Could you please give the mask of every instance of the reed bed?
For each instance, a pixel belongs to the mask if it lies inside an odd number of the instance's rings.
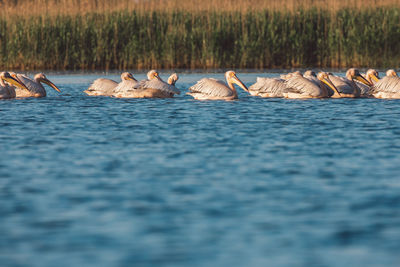
[[[178,68],[257,68],[330,67],[398,67],[400,62],[400,8],[383,8],[365,9],[343,8],[334,12],[315,8],[292,11],[265,10],[257,11],[207,11],[191,12],[182,10],[170,11],[155,10],[151,11],[115,11],[102,13],[72,14],[61,14],[53,16],[33,16],[29,17],[13,16],[0,18],[0,66],[4,69],[55,69],[64,70]]]

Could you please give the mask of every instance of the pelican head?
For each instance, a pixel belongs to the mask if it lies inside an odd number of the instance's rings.
[[[153,79],[155,78],[160,80],[160,78],[158,72],[155,70],[150,70],[147,74],[148,81],[149,80]]]
[[[379,80],[379,76],[378,72],[374,69],[369,69],[366,73],[366,77],[368,81],[372,84],[372,79],[374,82],[378,82]]]
[[[308,71],[304,72],[304,76],[310,76],[317,77],[316,73],[315,72],[311,70],[306,70]]]
[[[329,74],[325,72],[319,72],[317,76],[317,79],[324,83],[335,92],[340,96],[340,94],[336,87],[335,86],[331,81],[329,78]]]
[[[0,79],[9,83],[14,86],[28,90],[28,88],[18,79],[14,77],[13,78],[9,72],[1,72],[0,75]]]
[[[48,85],[58,92],[62,92],[56,87],[58,86],[56,86],[49,80],[47,78],[43,73],[39,73],[34,76],[34,80],[38,82],[42,82]]]
[[[248,88],[241,82],[234,71],[227,71],[225,74],[226,82],[227,80],[228,84],[236,84],[240,87],[247,92],[249,92]]]
[[[173,85],[175,85],[176,81],[180,78],[179,77],[176,73],[173,73],[168,79],[167,83]]]
[[[354,79],[359,81],[368,86],[369,86],[373,85],[368,81],[360,74],[358,70],[354,68],[350,68],[346,73],[346,78],[350,80],[352,80]]]
[[[396,70],[390,69],[388,71],[387,69],[386,76],[398,77],[396,76],[398,76],[396,72],[394,71]]]
[[[137,81],[133,76],[132,74],[128,72],[125,72],[121,74],[121,80],[130,80]]]

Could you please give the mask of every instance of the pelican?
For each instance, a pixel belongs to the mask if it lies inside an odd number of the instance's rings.
[[[325,87],[321,86],[321,84],[318,84],[314,81],[312,81],[304,77],[300,74],[294,74],[285,82],[287,87],[283,94],[285,98],[323,98],[328,97],[328,93]],[[330,88],[335,91],[337,91],[336,87],[333,84],[330,80],[328,74],[324,72],[320,72],[317,76],[317,79],[328,86]]]
[[[23,90],[18,88],[16,90],[16,97],[45,97],[46,95],[46,91],[42,84],[40,83],[42,82],[50,86],[55,90],[58,92],[62,92],[49,80],[48,80],[46,76],[42,73],[37,74],[35,75],[33,80],[25,75],[12,73],[12,76],[19,81],[24,84],[27,88],[27,90]]]
[[[147,73],[147,80],[143,80],[134,84],[126,84],[119,86],[115,88],[113,96],[121,98],[171,98],[175,94],[179,94],[180,92],[174,85],[178,78],[178,74],[173,74],[170,78],[171,84],[163,82],[159,76],[157,70],[152,70]]]
[[[379,76],[378,72],[374,69],[369,69],[366,73],[364,77],[370,84],[371,85],[367,85],[357,80],[355,82],[358,87],[359,87],[360,91],[360,96],[362,97],[366,97],[370,96],[370,92],[369,94],[370,89],[375,83],[379,81]]]
[[[189,88],[190,92],[186,94],[193,96],[194,99],[203,100],[232,100],[238,98],[237,92],[234,86],[235,83],[240,87],[247,92],[250,92],[247,88],[239,79],[234,71],[227,71],[225,74],[225,79],[226,77],[227,84],[219,80],[211,78],[204,78],[197,82],[196,84]]]
[[[386,76],[381,79],[372,86],[370,90],[370,94],[376,98],[386,98],[399,99],[400,97],[400,79],[397,74],[393,69],[391,69],[386,72]]]
[[[327,84],[318,79],[317,75],[314,71],[310,70],[308,70],[304,73],[303,77],[309,80],[315,84],[320,87],[325,91],[326,91],[328,97],[331,97],[335,92],[338,96],[339,94],[336,88],[336,90],[335,90],[329,86],[327,86]],[[330,73],[326,73],[329,75],[330,75]]]
[[[109,79],[104,78],[101,78],[97,79],[90,85],[88,89],[84,91],[87,94],[93,96],[110,96],[114,93],[114,89],[119,85],[116,81]],[[121,78],[122,82],[121,83],[125,81],[130,81],[137,82],[137,81],[130,72],[125,72],[121,74]]]
[[[360,89],[353,80],[357,80],[363,83],[368,86],[372,85],[362,76],[361,75],[357,69],[353,68],[350,68],[346,73],[346,78],[333,75],[329,75],[330,79],[337,89],[337,92],[335,91],[329,93],[332,93],[331,97],[334,98],[355,98],[360,97],[361,90]]]
[[[254,96],[258,96],[266,98],[279,97],[283,97],[283,92],[286,87],[285,80],[278,78],[267,78],[257,77],[256,83],[252,85],[248,88],[250,94]]]
[[[16,96],[15,88],[14,86],[27,90],[26,86],[17,79],[11,76],[10,73],[6,72],[1,72],[0,75],[0,99],[6,99],[15,98]]]

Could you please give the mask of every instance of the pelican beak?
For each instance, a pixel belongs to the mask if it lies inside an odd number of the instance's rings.
[[[154,77],[161,81],[161,79],[158,73],[156,72],[154,75]]]
[[[371,75],[371,79],[372,79],[376,82],[380,81],[379,80],[379,77],[374,74]]]
[[[17,87],[27,90],[30,90],[16,77],[14,77],[10,75],[9,77],[5,77],[4,80],[5,80],[11,84]]]
[[[62,92],[57,88],[58,87],[51,82],[51,81],[46,78],[41,80],[41,81],[45,83],[51,87],[58,92]]]
[[[322,80],[323,84],[324,83],[335,92],[340,96],[341,95],[337,89],[328,77],[327,77],[323,79]]]
[[[130,80],[137,81],[131,74],[126,77]]]
[[[368,86],[372,86],[370,82],[365,79],[364,77],[359,74],[356,74],[354,78],[359,81]]]
[[[236,75],[235,74],[232,78],[232,81],[240,87],[247,92],[249,92],[248,88],[242,83]]]

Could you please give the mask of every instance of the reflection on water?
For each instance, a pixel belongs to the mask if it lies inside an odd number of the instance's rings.
[[[305,100],[264,99],[251,97],[240,91],[240,100],[231,102],[215,101],[198,102],[183,94],[174,99],[115,99],[103,97],[87,97],[82,92],[98,75],[47,75],[62,91],[62,95],[48,89],[48,98],[0,101],[1,120],[0,199],[0,266],[130,266],[134,265],[215,266],[400,266],[400,179],[400,101],[365,99]],[[177,85],[183,92],[203,76],[223,78],[223,74],[197,74],[182,74]],[[261,74],[239,74],[237,74],[248,86]],[[138,74],[140,80],[146,74]]]

